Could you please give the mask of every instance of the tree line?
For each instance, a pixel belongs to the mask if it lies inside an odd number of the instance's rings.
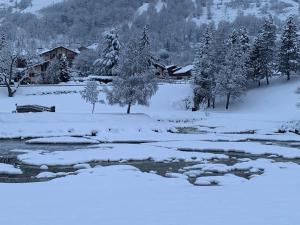
[[[279,39],[277,36],[277,28],[271,16],[264,20],[264,22],[257,36],[251,42],[247,29],[243,28],[237,29],[233,29],[228,35],[224,35],[225,28],[221,23],[217,29],[212,25],[208,25],[197,47],[194,61],[193,82],[193,96],[194,110],[197,111],[202,104],[207,104],[207,107],[215,107],[215,102],[217,98],[226,98],[226,109],[228,109],[232,99],[238,98],[245,93],[249,82],[255,82],[260,86],[264,79],[269,86],[270,79],[274,73],[278,73],[290,80],[292,72],[297,72],[300,67],[298,30],[293,17],[288,18]]]

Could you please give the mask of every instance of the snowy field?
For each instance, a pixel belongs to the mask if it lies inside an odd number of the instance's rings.
[[[219,102],[217,109],[193,113],[183,109],[181,101],[191,94],[189,84],[170,84],[160,85],[158,93],[153,97],[149,108],[137,106],[133,107],[131,116],[124,114],[126,108],[97,104],[95,114],[91,114],[92,107],[81,99],[79,92],[82,88],[74,86],[38,87],[22,87],[14,98],[7,98],[4,88],[0,88],[1,107],[0,112],[0,144],[6,142],[5,138],[13,138],[26,139],[9,151],[14,158],[4,162],[0,156],[0,180],[5,181],[4,177],[10,176],[14,179],[23,178],[29,173],[32,180],[37,182],[1,183],[0,225],[59,225],[106,224],[189,225],[228,225],[289,225],[300,224],[299,212],[300,164],[300,137],[292,132],[277,132],[282,129],[294,125],[299,118],[297,89],[300,85],[300,79],[293,78],[289,83],[282,80],[273,80],[273,85],[269,87],[253,88],[238,102],[233,103],[230,111],[225,111],[223,102]],[[56,106],[57,113],[21,114],[14,114],[15,104],[38,104],[48,106]],[[58,145],[55,149],[47,148],[49,144]],[[69,145],[76,144],[76,149]]]

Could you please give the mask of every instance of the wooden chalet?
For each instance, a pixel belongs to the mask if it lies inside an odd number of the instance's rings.
[[[189,65],[184,67],[183,67],[178,70],[174,71],[171,76],[175,77],[177,79],[187,79],[191,77],[192,75],[193,65]]]
[[[53,48],[53,49],[42,52],[40,55],[44,61],[51,61],[55,59],[60,59],[64,54],[69,62],[70,67],[71,66],[74,60],[79,53],[79,52],[72,50],[63,46],[58,46],[60,47]]]
[[[34,84],[38,83],[41,78],[41,76],[45,74],[48,67],[50,63],[50,61],[46,61],[38,63],[29,66],[25,69],[19,72],[22,74],[26,73],[27,77],[23,82],[24,83],[30,84]]]
[[[162,64],[157,63],[153,63],[153,65],[156,69],[156,75],[161,77],[165,77],[168,76],[172,78],[179,79],[183,79],[190,78],[192,75],[193,66],[191,65],[190,65],[183,67],[179,67],[175,65],[168,65],[166,66]]]

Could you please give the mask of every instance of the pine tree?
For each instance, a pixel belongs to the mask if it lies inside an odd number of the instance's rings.
[[[264,44],[264,40],[261,34],[254,40],[254,42],[249,54],[249,58],[247,60],[248,79],[250,79],[258,83],[260,87],[261,80],[264,79],[265,75],[266,75],[267,67],[264,48],[265,50]]]
[[[100,91],[98,89],[98,85],[96,81],[88,81],[84,89],[81,93],[82,98],[87,102],[91,104],[92,104],[92,112],[93,114],[95,109],[95,105],[98,101],[99,103],[99,95]]]
[[[151,66],[152,62],[151,63],[152,58],[151,53],[151,48],[149,35],[149,31],[148,26],[145,26],[143,30],[139,45],[139,49],[140,53],[144,58],[145,62],[145,66],[146,64],[148,68]]]
[[[6,38],[4,34],[1,34],[0,37],[0,50],[1,50],[5,47],[6,43]]]
[[[269,84],[269,78],[271,75],[274,65],[274,61],[276,45],[276,26],[274,23],[273,19],[270,15],[265,21],[263,27],[262,32],[261,32],[263,44],[262,49],[262,53],[264,60],[263,59],[264,62],[266,67],[264,72],[265,72],[264,76],[265,76],[268,86]]]
[[[70,69],[69,69],[67,57],[64,54],[59,60],[59,69],[60,71],[59,78],[61,82],[68,82],[70,79]]]
[[[194,104],[194,109],[199,111],[199,106],[205,99],[208,103],[208,106],[210,106],[210,101],[212,98],[213,93],[212,93],[214,82],[214,67],[212,41],[213,38],[211,29],[208,26],[203,37],[196,52],[194,61],[193,80]]]
[[[246,77],[245,58],[245,54],[243,50],[240,38],[236,31],[233,31],[228,41],[227,51],[224,64],[219,72],[216,76],[216,89],[219,95],[226,97],[226,109],[230,108],[229,107],[231,97],[232,98],[237,98],[241,96],[244,92],[246,88]]]
[[[290,76],[292,72],[296,72],[299,66],[299,51],[298,42],[297,27],[292,16],[287,21],[286,25],[285,25],[283,33],[281,37],[281,45],[279,55],[279,70],[282,74],[287,76],[287,80],[290,80]]]
[[[127,105],[127,113],[129,114],[131,111],[131,107],[136,104],[143,105],[148,105],[151,98],[157,91],[158,87],[154,71],[150,70],[149,63],[150,58],[146,51],[142,47],[141,49],[140,40],[132,39],[126,47],[121,57],[119,68],[119,74],[113,81],[111,90],[107,92],[107,98],[110,104],[118,104],[122,107]]]
[[[250,39],[248,34],[248,30],[247,29],[243,27],[244,28],[242,28],[238,31],[241,47],[244,53],[247,54],[248,54],[248,53],[250,49]]]
[[[115,69],[116,69],[118,65],[121,46],[119,41],[118,38],[118,34],[116,29],[115,28],[111,30],[104,33],[104,40],[105,38],[104,45],[104,49],[102,53],[101,52],[101,57],[94,62],[94,66],[98,67],[99,74],[107,76],[111,76],[115,75]]]

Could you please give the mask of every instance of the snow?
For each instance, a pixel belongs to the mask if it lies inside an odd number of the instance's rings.
[[[98,49],[99,45],[99,43],[94,43],[92,44],[88,46],[87,45],[87,49],[91,50],[95,50],[96,51]]]
[[[42,9],[46,7],[51,6],[58,3],[62,2],[64,0],[32,0],[32,5],[25,9],[23,12],[36,13]],[[15,7],[17,3],[21,1],[22,0],[0,0],[0,4],[2,7],[6,7],[10,6]]]
[[[23,11],[27,12],[35,13],[46,7],[48,7],[61,2],[64,0],[32,0],[32,5]]]
[[[60,176],[65,176],[69,174],[67,173],[61,172],[57,173],[49,172],[43,172],[39,174],[35,177],[39,179],[44,178],[52,178]]]
[[[0,197],[5,204],[0,205],[1,215],[6,215],[0,217],[0,224],[6,224],[15,225],[24,223],[33,225],[96,224],[100,223],[116,225],[127,223],[133,225],[142,223],[147,225],[168,224],[179,225],[184,224],[195,225],[204,224],[208,225],[225,224],[237,225],[241,224],[248,225],[269,223],[273,225],[294,224],[299,224],[298,205],[300,199],[298,194],[300,182],[299,166],[290,165],[285,169],[280,169],[276,164],[272,169],[272,173],[267,176],[259,177],[247,182],[240,182],[232,177],[223,178],[233,181],[235,185],[226,185],[218,187],[197,187],[189,185],[184,179],[167,179],[154,174],[138,172],[134,167],[126,166],[98,167],[92,170],[83,171],[79,175],[61,178],[44,183],[20,184],[0,184],[0,192],[5,194]]]
[[[6,174],[17,175],[22,174],[22,172],[19,168],[15,168],[14,166],[7,164],[0,163],[0,174]]]
[[[230,174],[227,174],[223,176],[210,176],[197,178],[196,182],[194,183],[197,185],[210,185],[214,183],[216,183],[219,185],[227,185],[236,184],[240,182],[242,183],[248,181],[244,178],[238,177],[234,175]]]
[[[186,73],[192,70],[193,70],[194,65],[193,67],[193,65],[189,65],[187,66],[186,66],[182,68],[181,69],[176,71],[176,72],[173,73],[175,74],[179,74]]]
[[[158,142],[151,144],[151,143],[146,145],[153,145],[161,147],[173,148],[177,148],[187,150],[201,151],[205,151],[209,152],[210,151],[239,152],[264,155],[265,154],[280,156],[287,158],[300,158],[300,153],[299,149],[295,148],[282,147],[278,146],[268,145],[252,142],[224,142],[220,141],[216,142],[210,141],[188,141],[190,142],[184,141],[171,141],[167,142]]]
[[[143,13],[147,12],[150,5],[150,3],[143,3],[143,5],[142,6],[138,8],[137,13],[138,16],[142,15]]]
[[[167,4],[161,0],[158,0],[158,1],[155,6],[156,12],[158,13],[165,7],[167,7]]]
[[[10,137],[31,138],[28,142],[51,143],[72,143],[86,141],[96,143],[91,146],[83,146],[77,150],[51,151],[43,148],[36,150],[16,149],[18,162],[23,163],[27,166],[38,166],[40,173],[35,178],[55,180],[37,183],[0,184],[1,201],[0,208],[0,224],[60,225],[71,224],[77,225],[102,223],[111,225],[132,224],[144,224],[151,225],[164,224],[215,225],[224,224],[237,225],[270,224],[274,225],[299,224],[300,220],[298,215],[299,207],[300,166],[295,164],[300,156],[299,146],[300,136],[292,133],[279,134],[275,133],[286,124],[295,124],[299,120],[297,104],[299,97],[296,91],[300,84],[300,79],[293,76],[290,82],[280,79],[272,79],[272,86],[252,87],[240,101],[235,101],[229,111],[225,111],[223,102],[218,100],[216,109],[198,112],[189,112],[178,107],[178,103],[191,94],[191,87],[189,83],[175,84],[161,84],[149,107],[133,106],[134,114],[126,115],[123,107],[98,104],[94,115],[90,114],[91,107],[80,98],[81,86],[37,86],[21,87],[14,98],[7,98],[5,88],[0,88],[1,105],[0,120],[0,138]],[[139,171],[136,167],[126,165],[106,166],[95,166],[95,162],[113,162],[117,164],[129,164],[131,160],[143,161],[177,163],[183,160],[190,163],[179,172],[167,171],[164,178],[153,172],[148,173]],[[57,113],[17,114],[11,113],[17,104],[56,105]],[[76,172],[70,173],[48,171],[52,166],[71,167]],[[231,160],[228,155],[234,152],[246,155],[233,164],[224,163]],[[256,174],[248,179],[238,176],[235,171],[249,171]],[[23,172],[11,165],[0,164],[7,171]],[[193,128],[191,134],[179,133],[180,128]],[[220,186],[208,186],[211,182],[218,183]],[[190,179],[196,179],[196,185],[189,183]],[[106,99],[101,91],[99,99]],[[102,90],[110,86],[101,86]]]
[[[125,161],[134,160],[138,161],[147,160],[151,159],[158,162],[180,160],[190,161],[192,162],[196,160],[201,161],[213,158],[221,158],[225,159],[229,157],[221,154],[217,155],[210,153],[189,153],[178,151],[174,148],[164,148],[152,146],[143,145],[143,148],[139,145],[133,144],[128,144],[116,145],[104,144],[97,148],[93,148],[83,149],[75,151],[58,151],[54,152],[40,151],[29,151],[27,150],[22,154],[18,156],[18,160],[26,164],[31,165],[35,165],[39,166],[42,165],[53,166],[62,165],[64,166],[69,165],[73,165],[91,162],[96,161],[117,161],[127,160]]]
[[[47,138],[39,138],[31,139],[26,141],[27,144],[98,144],[99,142],[100,141],[85,138],[79,137],[51,137]]]
[[[262,18],[266,16],[266,14],[263,9],[266,5],[271,6],[274,1],[270,0],[260,0],[258,6],[256,2],[249,3],[249,8],[234,8],[227,5],[233,2],[230,0],[214,0],[211,8],[212,16],[214,23],[217,24],[221,21],[233,22],[239,14],[242,9],[243,15],[254,15],[257,17]],[[271,9],[269,12],[272,15],[277,17],[283,21],[289,16],[298,14],[299,3],[292,0],[285,0],[282,2],[288,3],[290,6],[286,8],[286,9],[279,13]],[[208,18],[207,7],[203,7],[203,15],[199,17],[191,17],[190,19],[194,22],[199,26],[202,24],[206,24],[212,22]],[[195,1],[194,2],[195,5]]]

